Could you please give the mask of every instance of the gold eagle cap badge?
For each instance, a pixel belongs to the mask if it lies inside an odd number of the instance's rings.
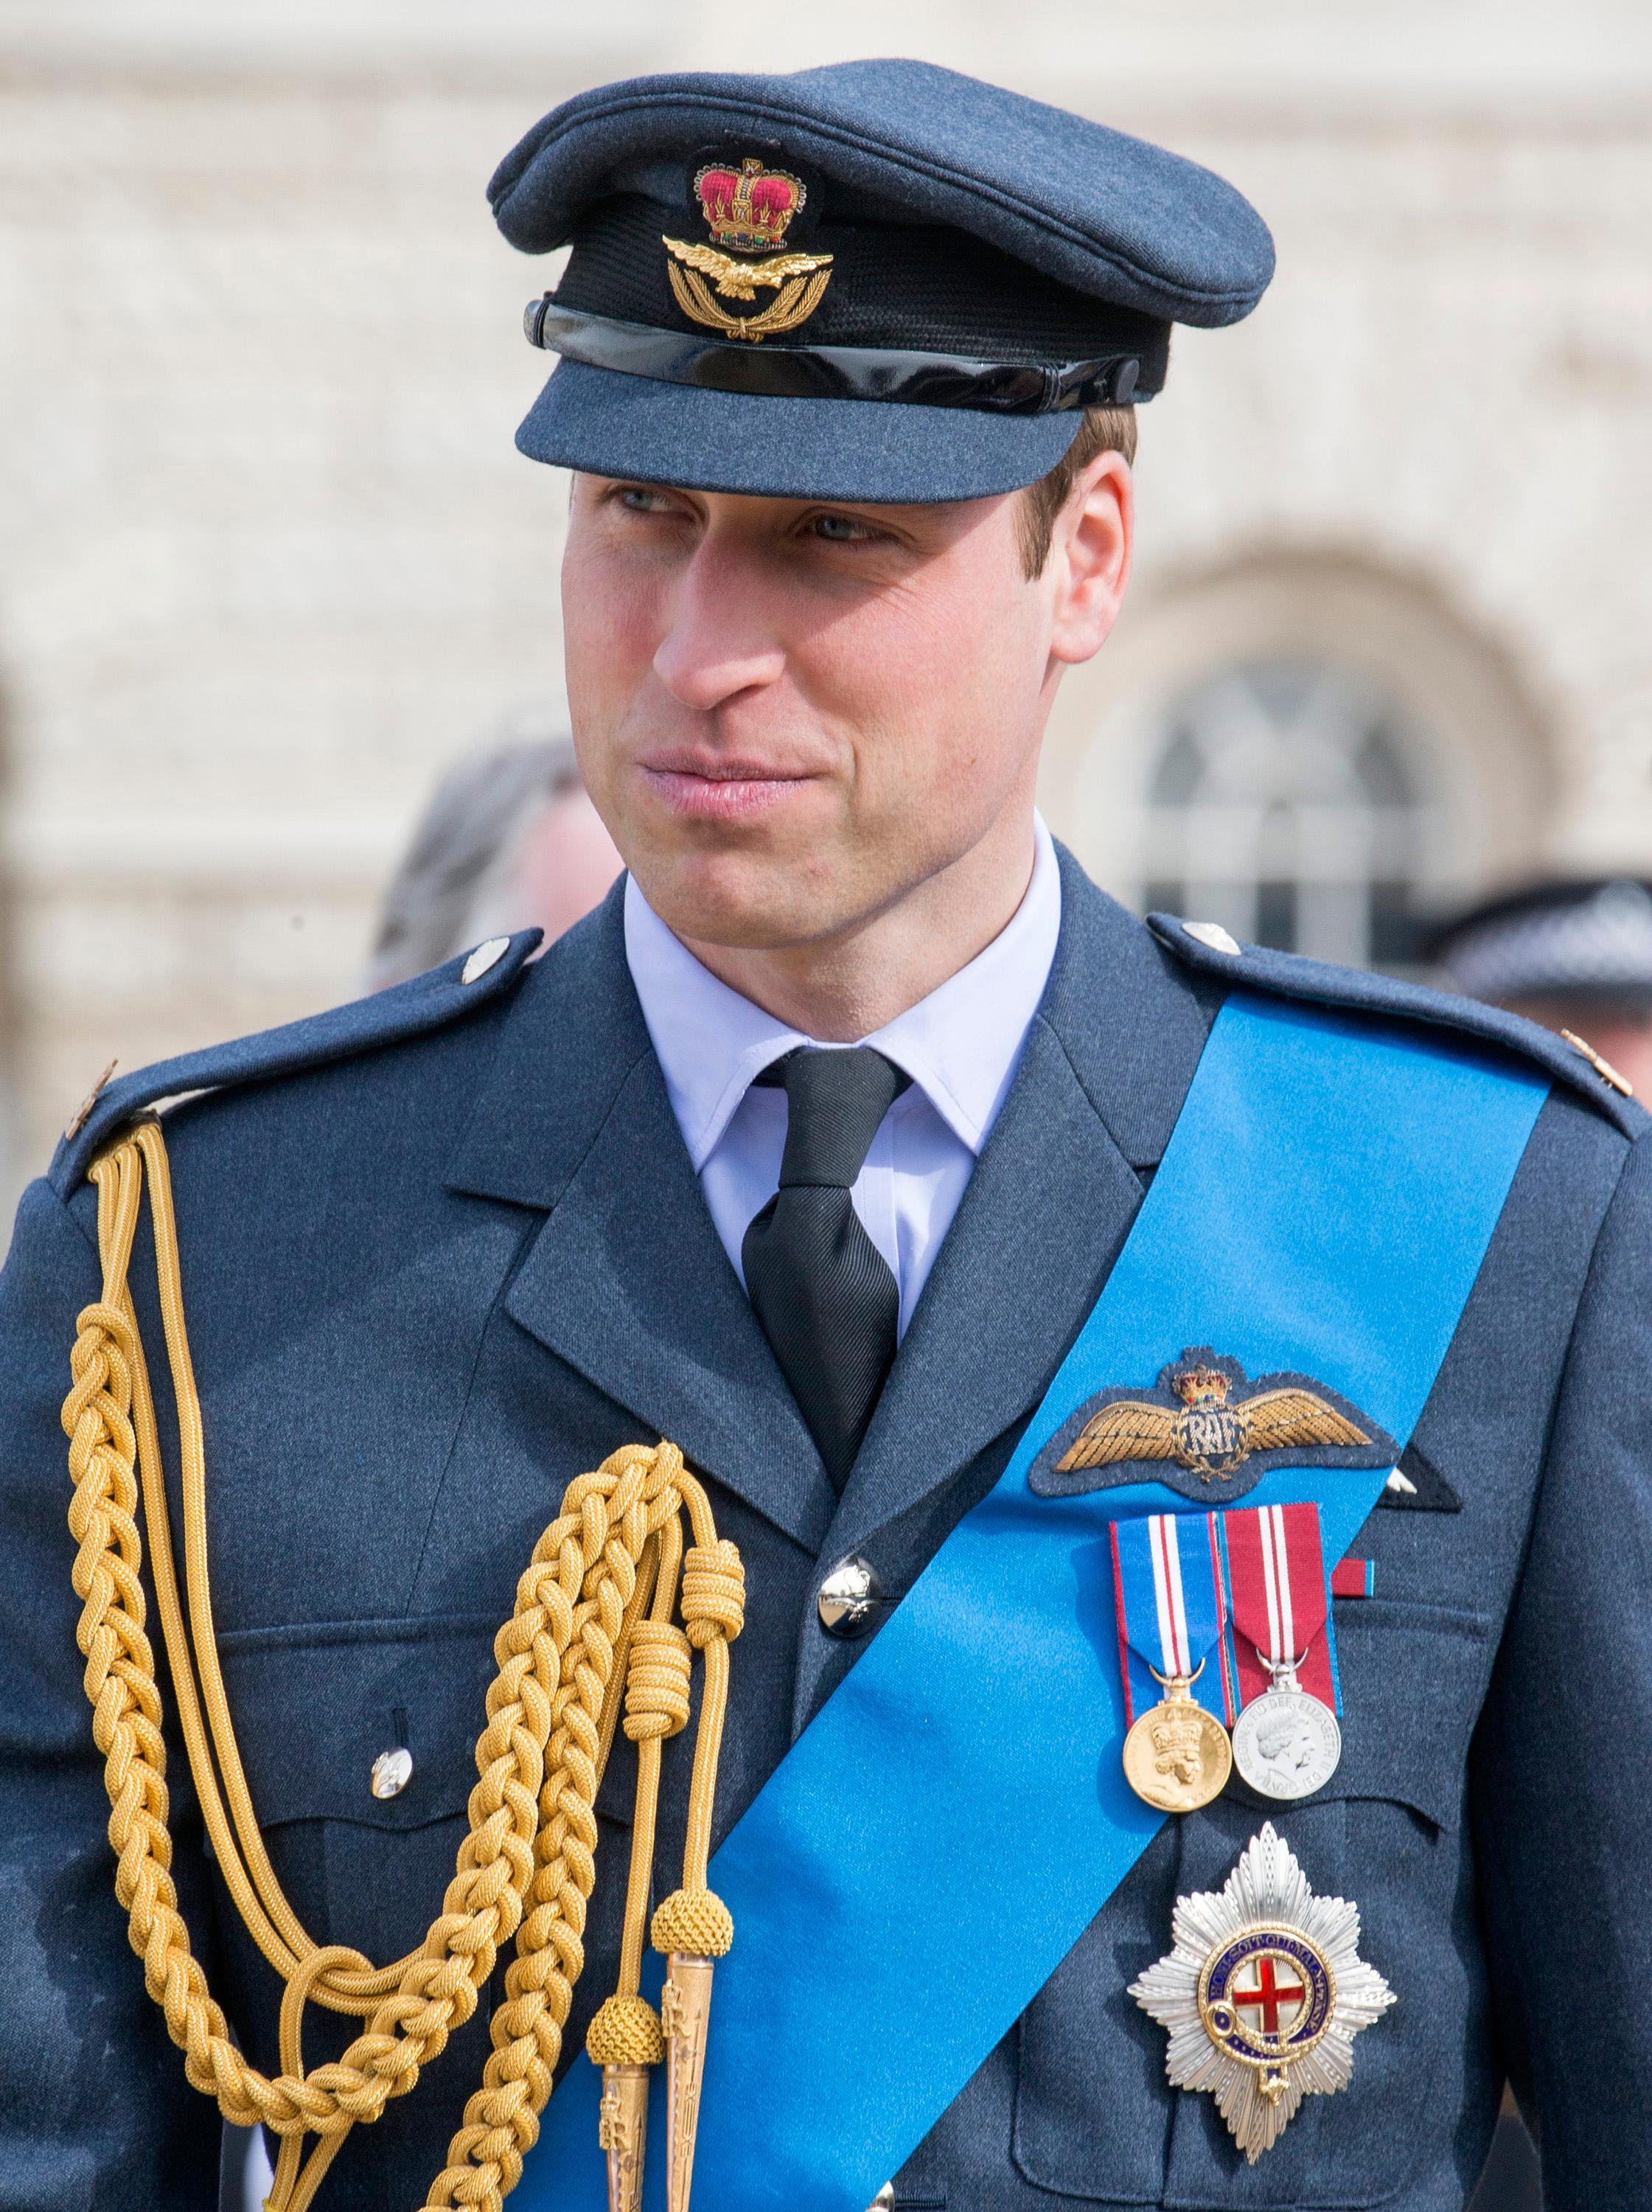
[[[723,334],[755,343],[798,327],[817,310],[831,279],[832,255],[780,251],[788,227],[808,201],[804,180],[750,156],[707,164],[694,176],[693,191],[714,244],[665,237],[668,276],[677,304],[689,319]],[[776,297],[754,314],[738,314],[720,305],[719,299],[756,302],[759,287],[774,291]]]
[[[1186,1350],[1161,1370],[1152,1389],[1113,1387],[1086,1401],[1037,1454],[1028,1480],[1037,1495],[1068,1495],[1136,1481],[1156,1480],[1206,1504],[1218,1485],[1224,1498],[1243,1495],[1273,1466],[1393,1467],[1400,1453],[1393,1439],[1356,1405],[1314,1377],[1288,1370],[1250,1380],[1238,1361],[1201,1346]]]

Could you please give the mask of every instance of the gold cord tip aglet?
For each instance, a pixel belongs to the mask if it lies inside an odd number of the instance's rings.
[[[661,1995],[661,2015],[667,2041],[667,2212],[689,2212],[715,1960],[708,1957],[675,1952],[669,1954],[667,1977]]]
[[[603,2094],[599,2108],[599,2145],[606,2155],[609,2212],[641,2212],[650,2068],[641,2064],[608,2064],[603,2068]]]

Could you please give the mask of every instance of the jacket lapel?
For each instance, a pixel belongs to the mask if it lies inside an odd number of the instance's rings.
[[[506,1309],[514,1321],[654,1432],[671,1437],[692,1461],[813,1552],[820,1547],[836,1501],[818,1455],[715,1232],[674,1117],[625,962],[618,890],[596,915],[560,942],[523,981],[489,1078],[447,1178],[451,1188],[546,1210],[547,1217],[507,1294]]]
[[[946,1484],[1033,1411],[1102,1288],[1173,1127],[1221,994],[1193,985],[1141,924],[1095,888],[1063,851],[1061,934],[1049,984],[1013,1083],[914,1314],[825,1545],[833,1558],[852,1550]]]

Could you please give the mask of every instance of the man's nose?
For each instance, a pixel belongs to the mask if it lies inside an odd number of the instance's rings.
[[[700,711],[712,711],[744,691],[773,684],[784,670],[786,655],[764,614],[765,592],[755,563],[709,540],[702,543],[679,576],[672,597],[668,626],[654,656],[653,667],[662,684],[684,705]]]

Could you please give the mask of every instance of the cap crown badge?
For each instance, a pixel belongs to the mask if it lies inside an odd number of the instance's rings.
[[[816,311],[831,278],[832,255],[779,251],[788,226],[806,204],[807,193],[803,180],[783,171],[767,169],[760,159],[746,156],[735,164],[708,164],[695,173],[693,188],[707,224],[718,246],[664,236],[668,277],[677,305],[689,319],[730,337],[754,343],[794,329]],[[738,313],[719,304],[722,299],[755,303],[760,286],[774,291],[775,298],[754,314]],[[735,253],[763,255],[757,260],[735,258]]]
[[[808,194],[801,179],[785,172],[766,170],[761,160],[746,156],[736,168],[711,165],[701,168],[694,179],[694,189],[712,236],[720,244],[739,252],[768,252],[781,243],[790,222],[804,207]]]

